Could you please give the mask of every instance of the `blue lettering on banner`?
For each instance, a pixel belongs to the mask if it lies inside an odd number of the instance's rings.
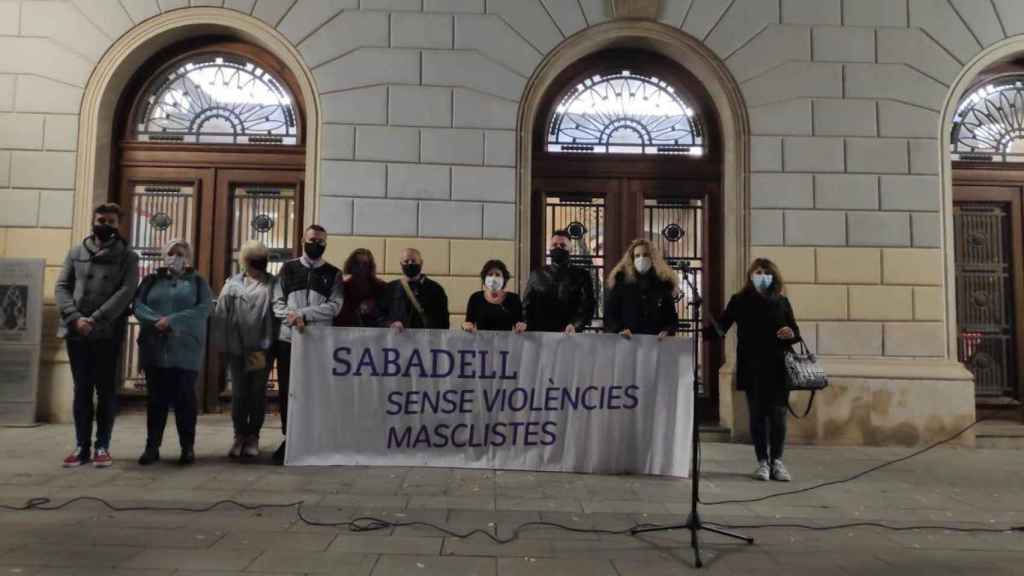
[[[433,369],[430,375],[431,378],[446,378],[450,376],[454,370],[455,364],[454,355],[449,351],[441,349],[431,349],[432,364]],[[447,370],[443,374],[439,370],[439,357],[446,357],[448,363]]]
[[[636,385],[591,385],[559,386],[549,377],[544,386],[494,386],[460,389],[456,388],[401,390],[390,391],[386,396],[385,414],[392,417],[417,416],[449,416],[472,414],[481,410],[490,415],[506,414],[512,416],[482,423],[450,422],[390,426],[387,432],[388,449],[494,448],[521,446],[552,446],[558,442],[559,424],[542,418],[522,420],[524,415],[570,411],[633,410],[639,406],[640,387]],[[398,348],[362,348],[356,361],[352,348],[343,346],[333,349],[334,377],[374,377],[430,379],[499,380],[519,380],[510,351],[429,349],[429,354],[414,348],[406,355]]]
[[[425,369],[421,355],[418,349],[414,349],[410,355],[409,361],[407,362],[403,377],[408,378],[413,367],[417,367],[419,370],[419,378],[427,378],[427,373]]]
[[[383,348],[383,366],[384,370],[381,375],[385,377],[397,377],[401,372],[401,366],[399,362],[400,356],[400,352],[398,349],[388,348]]]
[[[333,354],[336,365],[333,370],[333,375],[338,376],[347,376],[351,371],[351,364],[346,356],[351,353],[351,349],[347,347],[337,347]]]
[[[368,366],[370,370],[368,375],[373,376],[379,376],[373,357],[372,350],[368,348],[363,350],[359,361],[353,374],[356,376],[362,376],[364,366]]]

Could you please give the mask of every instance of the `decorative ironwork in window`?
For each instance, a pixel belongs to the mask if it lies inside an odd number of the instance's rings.
[[[138,141],[216,144],[273,144],[294,145],[298,143],[295,109],[292,96],[284,84],[260,65],[236,55],[222,54],[202,54],[184,60],[165,70],[164,77],[152,83],[138,106],[135,137]]]
[[[553,152],[597,153],[666,154],[700,156],[705,153],[704,130],[693,108],[682,96],[679,90],[665,81],[654,76],[627,70],[605,75],[597,74],[585,79],[566,93],[557,106],[548,130],[547,150]]]
[[[998,78],[976,89],[961,101],[953,122],[952,137],[952,159],[982,161],[1024,161],[1024,76],[1016,75]]]

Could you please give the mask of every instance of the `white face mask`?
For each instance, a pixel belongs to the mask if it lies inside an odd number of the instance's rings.
[[[504,278],[497,276],[487,276],[484,281],[484,284],[487,289],[492,292],[497,292],[503,288],[504,284]]]
[[[767,290],[771,287],[773,280],[773,276],[770,274],[753,274],[751,278],[752,283],[757,290],[762,292]]]
[[[646,273],[652,266],[652,260],[648,257],[643,256],[634,258],[634,265],[637,271],[642,274]]]
[[[185,266],[185,260],[183,256],[177,255],[170,255],[165,257],[165,263],[167,267],[173,272],[179,274],[184,270]]]

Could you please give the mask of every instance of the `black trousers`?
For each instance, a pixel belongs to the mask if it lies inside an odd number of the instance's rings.
[[[287,435],[287,423],[288,403],[290,384],[291,343],[279,340],[276,342],[275,353],[277,364],[278,391],[280,415],[282,430],[282,434]]]
[[[92,433],[93,420],[96,420],[96,448],[109,449],[117,405],[116,387],[117,367],[120,355],[121,338],[89,340],[85,339],[67,338],[66,344],[71,366],[74,385],[73,414],[75,423],[77,445],[84,450],[90,450]],[[94,406],[94,395],[97,401]]]
[[[147,448],[157,448],[161,445],[169,410],[173,405],[180,446],[184,449],[194,448],[198,407],[195,385],[198,373],[194,371],[171,368],[153,368],[146,369],[146,375],[148,395],[147,400]]]
[[[787,427],[787,405],[789,392],[781,387],[768,389],[756,386],[750,386],[746,391],[750,423],[750,431],[758,461],[766,460],[770,462],[777,459],[781,459],[783,454]]]

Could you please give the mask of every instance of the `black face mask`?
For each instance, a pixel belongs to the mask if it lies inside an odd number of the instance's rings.
[[[258,258],[249,260],[249,267],[257,271],[261,272],[265,272],[267,268],[268,264],[268,258]]]
[[[305,254],[312,260],[318,260],[324,253],[326,249],[326,245],[324,244],[313,242],[306,242],[304,245]]]
[[[568,250],[561,248],[553,248],[550,252],[550,256],[553,264],[560,266],[564,266],[569,262],[570,258],[570,254]]]
[[[414,278],[418,276],[421,272],[422,267],[421,264],[415,263],[402,264],[402,270],[405,276],[409,278]]]
[[[97,224],[92,227],[93,235],[101,242],[107,242],[117,234],[117,229],[107,224]]]

